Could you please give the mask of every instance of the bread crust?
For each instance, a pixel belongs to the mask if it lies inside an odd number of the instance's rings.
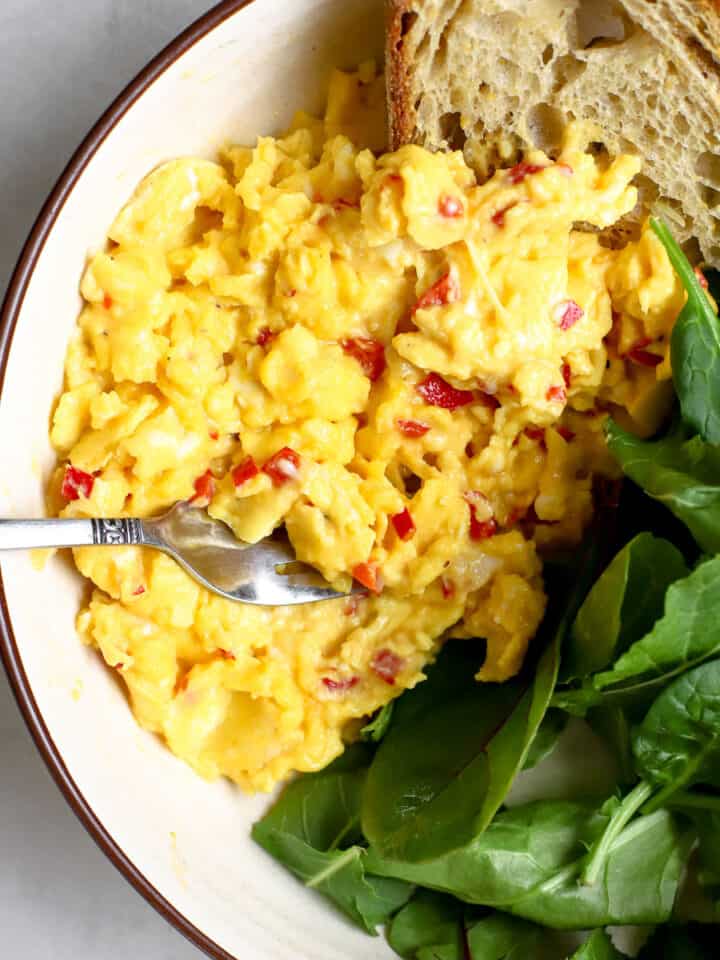
[[[395,150],[403,144],[412,141],[416,127],[414,110],[410,101],[410,65],[404,41],[405,29],[404,15],[411,13],[412,0],[386,0],[386,52],[385,56],[389,139],[391,149]],[[708,0],[708,2],[720,2],[720,0]]]

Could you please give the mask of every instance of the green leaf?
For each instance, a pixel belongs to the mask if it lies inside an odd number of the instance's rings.
[[[411,860],[430,859],[467,844],[487,827],[504,800],[516,774],[521,770],[548,707],[557,678],[561,645],[596,573],[603,544],[600,536],[590,539],[573,571],[575,578],[570,589],[557,589],[534,644],[543,651],[534,671],[530,662],[521,676],[502,684],[479,684],[473,679],[478,667],[470,641],[448,643],[428,675],[428,679],[398,700],[391,729],[380,745],[369,770],[362,808],[362,829],[369,842],[384,857]],[[560,581],[560,569],[554,573]]]
[[[602,929],[597,929],[590,936],[576,951],[572,956],[571,960],[621,960],[625,956],[615,948],[609,935]]]
[[[653,785],[662,789],[649,805],[648,809],[662,805],[675,790],[687,790],[697,783],[720,788],[720,660],[715,660],[697,667],[678,678],[660,694],[633,735],[633,750],[639,774]]]
[[[554,750],[562,733],[567,725],[568,716],[562,711],[550,708],[546,713],[537,732],[530,745],[524,764],[523,769],[531,769],[547,758]]]
[[[671,583],[687,575],[688,570],[681,553],[672,544],[649,533],[641,533],[628,543],[615,557],[596,582],[583,604],[572,627],[569,640],[564,649],[560,680],[564,681],[584,677],[606,667],[620,654],[649,631],[662,614],[666,590]]]
[[[527,960],[531,957],[537,959],[544,941],[549,939],[546,931],[541,927],[514,917],[501,914],[495,914],[488,917],[483,918],[468,926],[466,934],[469,957],[473,960]]]
[[[359,827],[361,797],[365,782],[370,751],[362,744],[350,748],[328,769],[318,774],[302,776],[287,786],[274,806],[252,829],[253,837],[265,850],[282,863],[307,885],[324,894],[352,919],[370,933],[374,933],[376,926],[384,922],[408,899],[412,888],[405,883],[367,875],[365,868],[366,851],[357,844],[363,840]]]
[[[590,848],[581,879],[582,884],[595,885],[604,871],[611,850],[627,825],[652,794],[654,788],[649,784],[642,781],[621,800],[613,796],[602,808],[610,817],[602,834]]]
[[[696,430],[704,440],[712,444],[720,444],[720,330],[717,317],[688,260],[664,223],[651,217],[651,227],[663,244],[670,260],[687,293],[687,300],[674,325],[671,340],[671,359],[675,389],[679,399],[684,420]]]
[[[627,710],[618,705],[608,704],[589,709],[586,718],[587,722],[593,731],[604,740],[611,750],[617,762],[618,779],[620,783],[627,784],[635,782],[636,777],[632,752],[630,724]]]
[[[395,701],[390,701],[381,708],[375,715],[370,722],[363,727],[360,732],[364,740],[375,743],[379,743],[385,736],[389,728],[392,719]]]
[[[599,881],[591,886],[579,884],[579,877],[586,862],[588,849],[603,834],[610,817],[590,804],[561,801],[540,801],[500,812],[485,832],[464,848],[422,863],[384,859],[370,847],[367,866],[372,873],[389,876],[455,895],[464,901],[498,909],[556,929],[594,928],[611,924],[651,924],[665,922],[670,916],[684,865],[694,836],[678,827],[667,810],[636,818],[611,845]]]
[[[709,553],[720,553],[720,448],[710,446],[696,436],[689,439],[675,433],[656,441],[643,441],[624,431],[611,419],[606,425],[608,447],[620,464],[625,474],[637,484],[652,498],[662,503],[686,525],[701,548]]]
[[[414,958],[423,947],[442,947],[455,949],[458,960],[462,960],[462,939],[465,905],[457,899],[433,891],[420,889],[396,915],[391,922],[387,934],[389,944],[401,957]]]
[[[647,942],[638,956],[638,960],[717,960],[717,930],[713,927],[673,927],[660,927]]]
[[[612,669],[595,675],[592,685],[596,691],[617,691],[620,684],[624,693],[651,693],[688,669],[720,653],[720,590],[718,586],[720,574],[720,556],[698,565],[689,576],[672,584],[667,590],[664,614],[646,636],[631,647],[619,658]]]

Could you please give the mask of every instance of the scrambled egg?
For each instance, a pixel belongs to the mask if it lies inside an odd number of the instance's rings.
[[[136,548],[78,549],[75,563],[95,587],[78,630],[124,678],[136,718],[205,777],[228,776],[248,790],[266,790],[293,771],[317,770],[336,757],[367,715],[418,682],[448,633],[487,648],[478,680],[501,682],[517,671],[546,608],[539,553],[576,544],[591,515],[593,475],[616,476],[601,435],[608,407],[645,435],[656,428],[669,386],[668,334],[685,298],[661,245],[649,229],[622,251],[607,249],[587,227],[606,228],[635,206],[638,159],[626,155],[602,164],[587,151],[580,131],[571,128],[556,162],[537,152],[480,185],[460,153],[432,154],[414,145],[381,156],[383,81],[368,64],[355,74],[335,73],[324,122],[301,113],[286,136],[223,150],[218,162],[179,158],[152,172],[111,227],[107,247],[91,258],[81,286],[85,303],[67,355],[65,388],[54,415],[51,437],[62,461],[52,481],[52,497],[63,516],[147,516],[188,498],[230,526],[239,538],[254,542],[284,523],[298,556],[342,587],[355,576],[369,595],[297,608],[260,608],[228,602],[204,591],[166,556]]]

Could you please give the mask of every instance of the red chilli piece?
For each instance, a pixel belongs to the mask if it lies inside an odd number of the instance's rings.
[[[109,294],[105,294],[103,301],[103,306],[106,310],[110,310],[113,305],[113,299]],[[705,288],[707,289],[707,284]]]
[[[340,343],[344,352],[351,356],[359,362],[365,375],[373,382],[377,381],[386,368],[384,345],[380,342],[371,338],[356,337],[358,338],[343,339]]]
[[[189,502],[201,506],[207,506],[213,498],[215,494],[215,479],[211,471],[209,470],[204,474],[195,480],[194,487],[196,492]]]
[[[533,441],[543,443],[544,445],[545,437],[545,428],[534,426],[528,426],[523,431],[526,437]]]
[[[252,456],[248,456],[245,460],[233,468],[231,472],[231,478],[236,488],[241,486],[245,483],[259,474],[259,469]]]
[[[373,657],[370,664],[372,671],[381,679],[390,685],[394,685],[398,675],[405,665],[405,660],[393,651],[387,648],[383,648],[376,653]]]
[[[696,266],[694,270],[695,275],[700,285],[703,289],[707,291],[709,287],[707,279],[704,274],[700,268]]]
[[[639,365],[650,367],[654,367],[663,362],[663,357],[659,355],[649,351],[643,348],[651,341],[644,340],[637,343],[626,355],[631,361]]]
[[[564,362],[561,368],[561,372],[566,389],[569,388],[571,384],[571,377],[572,379],[571,368],[568,362]]]
[[[505,216],[507,212],[517,206],[517,202],[515,201],[501,208],[491,215],[491,222],[501,229],[505,226]]]
[[[81,497],[87,499],[91,496],[94,486],[95,478],[91,475],[68,464],[66,469],[61,488],[61,495],[67,502],[78,501]]]
[[[328,677],[323,677],[322,682],[329,691],[336,692],[345,692],[356,686],[359,682],[359,676],[354,676],[346,679],[335,679]]]
[[[417,438],[424,436],[430,429],[430,425],[420,421],[398,419],[395,424],[401,433],[408,437]]]
[[[507,177],[510,183],[514,185],[522,182],[528,176],[539,172],[547,168],[542,165],[531,164],[523,161],[508,169],[507,173]]]
[[[437,406],[451,411],[471,403],[475,399],[472,391],[456,389],[436,373],[430,373],[425,379],[416,385],[416,390],[428,405]]]
[[[136,596],[135,597],[143,595],[146,591],[146,590],[145,586],[141,585],[140,585],[132,592],[132,596]]]
[[[464,207],[462,203],[457,197],[445,195],[441,195],[438,201],[438,211],[440,215],[446,218],[461,218],[464,214]]]
[[[216,650],[216,656],[221,659],[231,661],[235,661],[236,659],[235,655],[230,651],[221,647]]]
[[[267,327],[262,327],[259,331],[256,338],[257,345],[264,346],[273,341],[277,335]]]
[[[409,510],[406,508],[398,514],[392,516],[391,521],[394,528],[399,538],[404,541],[410,540],[416,531],[416,527]]]
[[[214,430],[209,430],[209,436],[211,440],[216,441],[219,439],[219,433],[218,431],[213,429]]]
[[[566,399],[566,390],[564,386],[554,385],[549,387],[546,396],[546,400],[553,402],[560,402],[565,403]]]
[[[564,332],[574,326],[584,315],[584,311],[573,299],[560,302],[555,309],[554,314],[558,321],[559,328]]]
[[[367,562],[358,564],[353,568],[352,573],[353,578],[373,593],[380,594],[383,588],[383,579],[377,563],[372,560]]]
[[[487,539],[495,535],[497,531],[497,524],[494,518],[482,521],[477,518],[476,509],[473,504],[469,504],[470,516],[470,538],[475,541]]]
[[[262,468],[263,472],[271,478],[274,486],[280,486],[288,482],[297,478],[301,460],[299,455],[295,451],[288,447],[283,447],[268,460]]]
[[[442,577],[440,583],[442,594],[445,599],[449,599],[454,596],[456,590],[454,582],[446,578]]]
[[[576,435],[574,431],[569,428],[565,426],[560,426],[556,428],[557,432],[566,442],[570,442],[574,439]]]
[[[460,300],[461,292],[458,280],[451,270],[443,275],[420,296],[413,308],[413,313],[420,309],[424,309],[435,306],[443,306]]]

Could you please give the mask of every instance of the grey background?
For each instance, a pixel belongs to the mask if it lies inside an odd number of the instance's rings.
[[[0,239],[0,292],[4,292],[19,251],[41,204],[77,145],[106,107],[145,63],[182,29],[213,5],[209,0],[19,0],[0,0]],[[201,955],[150,908],[105,859],[68,808],[34,748],[0,668],[0,956],[39,960],[122,960],[139,957],[150,960],[197,960]]]

